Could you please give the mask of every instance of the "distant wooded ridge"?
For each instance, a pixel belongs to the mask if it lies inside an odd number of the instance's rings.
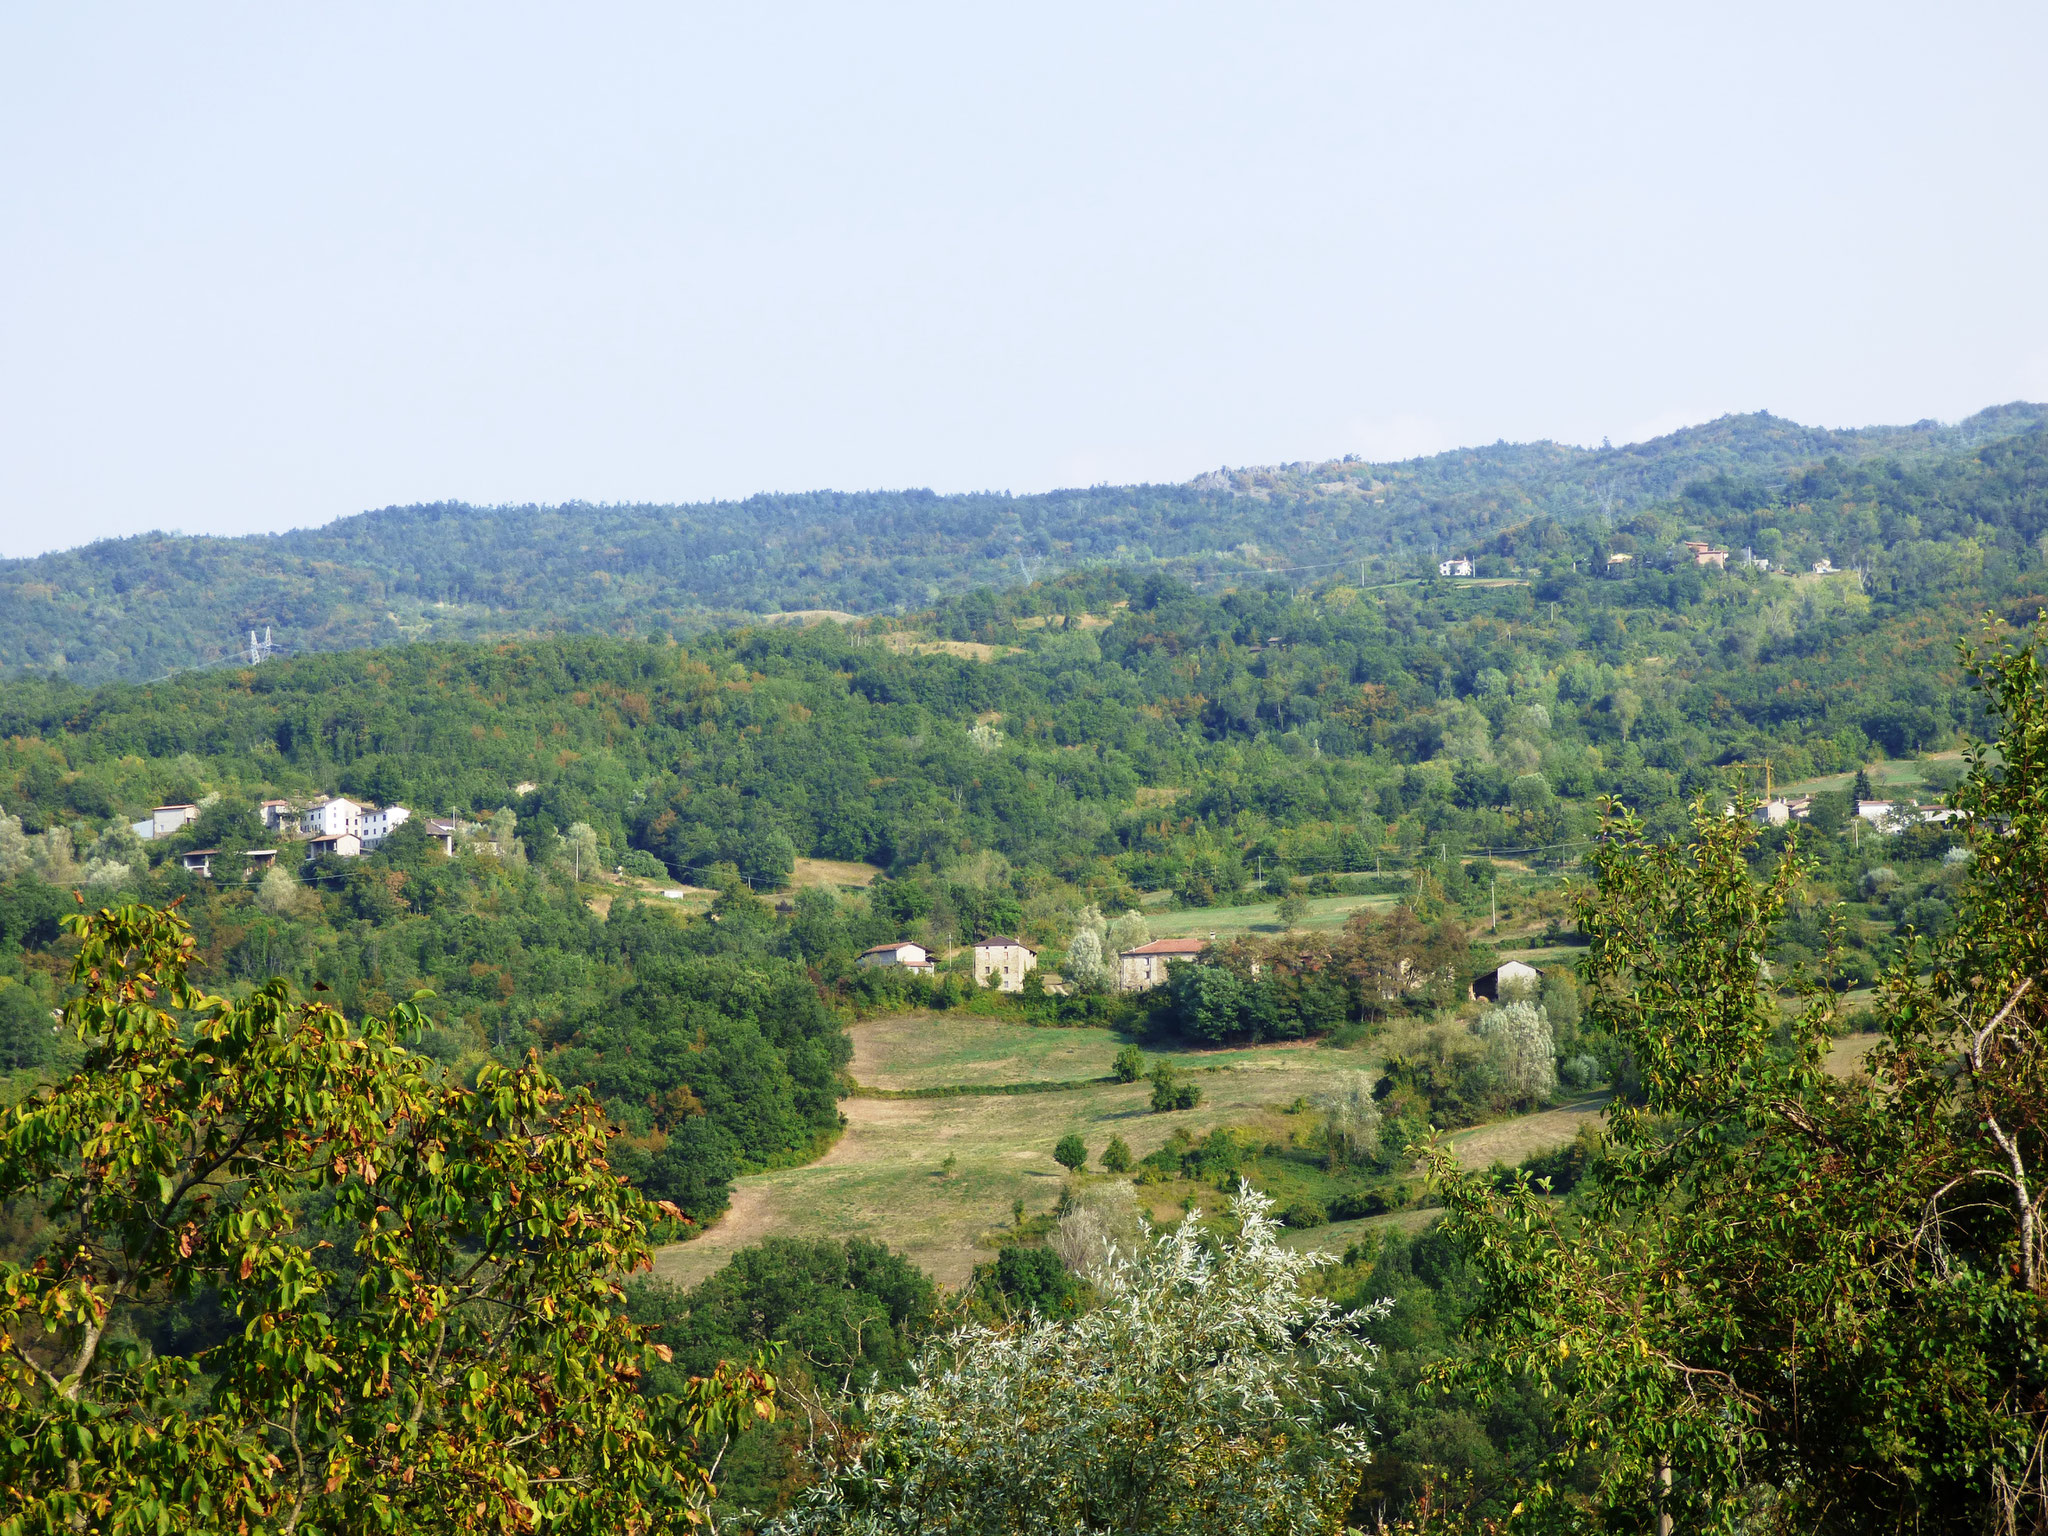
[[[1839,430],[1808,428],[1765,413],[1734,415],[1623,448],[1501,443],[1388,465],[1347,458],[1209,473],[1184,484],[946,495],[921,490],[779,494],[692,505],[475,506],[453,503],[392,507],[281,535],[233,537],[146,534],[0,565],[0,670],[56,674],[84,684],[235,661],[250,630],[269,630],[287,651],[340,650],[418,640],[563,633],[643,634],[694,630],[746,615],[823,610],[861,614],[898,612],[981,586],[1011,586],[1086,564],[1160,565],[1184,579],[1225,580],[1354,561],[1374,580],[1416,574],[1425,555],[1466,551],[1534,517],[1619,522],[1702,481],[1741,481],[1751,501],[1803,465],[1885,459],[1904,467],[2042,428],[2048,407],[2015,402],[1955,423]]]

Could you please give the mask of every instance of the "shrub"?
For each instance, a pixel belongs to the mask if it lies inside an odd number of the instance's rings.
[[[659,857],[643,849],[628,849],[621,860],[626,874],[638,877],[659,880],[670,879],[670,869]]]
[[[1170,1063],[1162,1061],[1156,1065],[1150,1076],[1153,1085],[1150,1103],[1153,1112],[1164,1112],[1191,1109],[1199,1105],[1202,1096],[1199,1088],[1192,1084],[1181,1082],[1177,1073]]]
[[[1588,1054],[1579,1054],[1567,1059],[1559,1069],[1560,1079],[1568,1086],[1579,1089],[1589,1088],[1599,1081],[1601,1076],[1598,1059]]]
[[[1328,1210],[1330,1219],[1338,1221],[1350,1220],[1381,1215],[1397,1208],[1397,1200],[1383,1190],[1346,1191],[1331,1201]]]
[[[1133,1165],[1132,1153],[1126,1142],[1119,1136],[1113,1136],[1100,1157],[1101,1166],[1110,1173],[1121,1174],[1129,1171]]]
[[[1287,1207],[1282,1217],[1284,1224],[1290,1228],[1303,1229],[1321,1226],[1328,1222],[1329,1216],[1322,1204],[1311,1198],[1304,1197],[1293,1202]]]
[[[1132,1083],[1145,1073],[1143,1053],[1136,1045],[1125,1044],[1117,1051],[1112,1064],[1112,1074],[1118,1083]]]
[[[1078,1134],[1070,1132],[1060,1138],[1053,1151],[1054,1159],[1070,1171],[1078,1171],[1086,1166],[1089,1154],[1086,1145]]]

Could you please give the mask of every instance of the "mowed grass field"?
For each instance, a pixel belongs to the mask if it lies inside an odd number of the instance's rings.
[[[1926,765],[1938,762],[1963,766],[1963,752],[1959,749],[1927,754],[1922,760],[1888,760],[1868,765],[1866,770],[1878,795],[1898,794],[1921,796],[1927,792]],[[1774,785],[1775,793],[1784,796],[1803,796],[1825,791],[1830,792],[1846,791],[1853,785],[1854,775],[1854,771]],[[1761,790],[1760,782],[1755,788]]]
[[[722,1265],[732,1252],[774,1235],[839,1239],[858,1236],[886,1242],[946,1284],[959,1286],[990,1253],[978,1240],[1008,1220],[1015,1199],[1035,1214],[1055,1204],[1064,1174],[1050,1153],[1066,1132],[1078,1132],[1096,1157],[1112,1135],[1121,1135],[1137,1157],[1158,1149],[1177,1128],[1199,1136],[1219,1125],[1265,1125],[1271,1135],[1285,1136],[1284,1107],[1342,1074],[1371,1064],[1360,1052],[1281,1045],[1253,1050],[1172,1054],[1202,1087],[1205,1102],[1196,1110],[1154,1115],[1146,1081],[1030,1095],[893,1100],[854,1097],[842,1102],[848,1129],[817,1163],[740,1179],[728,1214],[696,1241],[671,1246],[657,1254],[656,1274],[677,1284],[692,1285]],[[1105,1075],[1118,1043],[1107,1031],[1052,1029],[939,1015],[870,1021],[855,1028],[854,1078],[866,1086],[904,1088]],[[948,1155],[956,1160],[950,1176],[941,1170]]]
[[[1281,933],[1282,927],[1277,914],[1277,902],[1249,906],[1202,908],[1146,914],[1146,922],[1154,938],[1191,936],[1229,938],[1252,932]],[[1358,911],[1386,912],[1398,903],[1397,896],[1386,894],[1309,898],[1309,912],[1300,925],[1306,929],[1336,929]]]

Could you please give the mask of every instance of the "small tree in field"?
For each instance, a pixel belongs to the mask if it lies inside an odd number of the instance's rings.
[[[1145,1074],[1143,1052],[1135,1044],[1125,1044],[1118,1049],[1112,1063],[1112,1074],[1119,1083],[1132,1083]]]
[[[1108,1173],[1121,1174],[1129,1171],[1134,1162],[1130,1146],[1119,1136],[1112,1136],[1101,1156],[1101,1165]]]
[[[187,980],[194,940],[174,913],[131,907],[67,919],[79,946],[64,1019],[85,1050],[81,1070],[0,1116],[0,1206],[43,1212],[48,1239],[31,1263],[0,1262],[0,1530],[317,1532],[652,1531],[686,1527],[713,1492],[690,1450],[769,1410],[775,1383],[759,1370],[724,1370],[680,1399],[642,1397],[636,1384],[649,1360],[667,1355],[623,1315],[619,1280],[650,1263],[647,1228],[658,1212],[607,1168],[604,1114],[537,1068],[484,1067],[473,1089],[439,1082],[398,1042],[421,1018],[412,1004],[359,1026],[274,980],[241,1001],[203,994]],[[141,1341],[178,1309],[219,1319],[196,1354],[155,1353]]]
[[[1086,1167],[1089,1155],[1085,1144],[1079,1134],[1070,1132],[1063,1136],[1054,1147],[1054,1159],[1071,1172],[1077,1172]]]
[[[1311,1536],[1338,1531],[1368,1454],[1356,1392],[1373,1359],[1360,1314],[1340,1314],[1303,1284],[1331,1255],[1283,1250],[1265,1197],[1242,1186],[1233,1207],[1240,1230],[1214,1246],[1193,1218],[1096,1278],[1104,1304],[1077,1317],[965,1328],[926,1347],[911,1387],[868,1397],[861,1430],[819,1442],[813,1468],[817,1479],[796,1509],[771,1528],[782,1536],[1026,1536],[1055,1532],[1142,1536]]]

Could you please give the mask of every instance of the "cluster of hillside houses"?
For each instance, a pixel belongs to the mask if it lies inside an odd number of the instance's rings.
[[[1137,991],[1160,985],[1167,979],[1167,967],[1172,960],[1192,961],[1207,947],[1204,941],[1190,938],[1170,938],[1151,941],[1118,954],[1117,984],[1120,991]],[[973,977],[978,986],[994,984],[1003,992],[1017,992],[1023,989],[1025,975],[1036,968],[1038,950],[1021,939],[996,934],[973,944]],[[910,940],[873,946],[858,958],[861,966],[899,968],[929,976],[936,966],[927,947]]]
[[[321,794],[303,803],[279,798],[266,800],[258,807],[264,827],[303,848],[306,861],[323,856],[350,858],[374,851],[393,832],[412,819],[412,812],[404,806],[378,806],[344,797]],[[139,839],[148,840],[171,836],[200,816],[200,806],[182,803],[157,806],[148,818],[132,823],[130,829]],[[425,829],[452,857],[461,825],[452,819],[436,819],[426,820]],[[181,856],[185,869],[211,877],[213,861],[221,852],[220,848],[190,850]],[[250,849],[243,855],[251,868],[266,868],[277,861],[281,847]]]
[[[1772,559],[1757,555],[1747,546],[1736,555],[1728,549],[1714,546],[1705,541],[1687,540],[1679,546],[1696,566],[1726,570],[1732,559],[1736,565],[1767,572],[1772,569]],[[1468,557],[1453,557],[1438,562],[1439,576],[1454,578],[1472,578],[1475,573],[1474,561]],[[1613,552],[1606,556],[1605,565],[1608,575],[1624,575],[1638,558],[1629,552]],[[1824,558],[1811,564],[1812,575],[1840,574],[1829,558]]]
[[[1895,832],[1921,822],[1943,822],[1958,818],[1962,813],[1950,808],[1884,800],[1858,800],[1855,805],[1855,816],[1879,832]],[[1812,797],[1787,798],[1775,797],[1765,801],[1752,812],[1752,819],[1766,825],[1783,826],[1794,820],[1807,820],[1812,808]]]

